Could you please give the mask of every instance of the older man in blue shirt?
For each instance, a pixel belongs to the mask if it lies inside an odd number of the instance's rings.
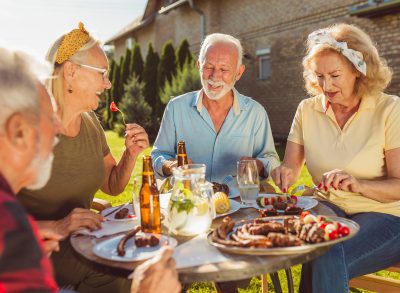
[[[171,171],[176,165],[177,141],[184,139],[188,156],[194,163],[202,163],[206,165],[206,179],[210,181],[222,182],[226,176],[236,174],[236,162],[242,159],[255,158],[260,176],[267,177],[272,169],[279,166],[279,158],[276,152],[267,113],[261,105],[252,99],[241,94],[234,89],[234,85],[241,77],[246,67],[242,63],[242,54],[243,50],[239,40],[229,35],[221,34],[211,34],[204,40],[199,55],[198,66],[201,76],[202,90],[185,94],[171,100],[166,107],[158,135],[151,153],[156,173],[161,177],[171,176]]]

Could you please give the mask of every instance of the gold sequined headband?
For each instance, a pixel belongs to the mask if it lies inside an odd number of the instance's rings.
[[[57,51],[56,58],[56,63],[61,64],[67,60],[72,56],[84,45],[88,42],[89,38],[89,33],[86,31],[82,22],[79,22],[79,28],[73,30],[66,35],[62,41],[60,46]]]

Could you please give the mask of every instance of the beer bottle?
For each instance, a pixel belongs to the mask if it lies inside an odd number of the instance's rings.
[[[153,169],[151,156],[143,156],[143,163],[142,186],[140,192],[140,201],[141,223],[142,231],[150,233],[161,234],[161,222],[160,213],[159,194],[156,183]]]
[[[180,166],[187,165],[188,163],[188,162],[185,145],[185,141],[180,141],[179,140],[177,149],[177,153],[178,159],[177,157],[178,163],[178,167]]]

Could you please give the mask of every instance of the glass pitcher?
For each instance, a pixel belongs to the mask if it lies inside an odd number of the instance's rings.
[[[191,236],[203,233],[208,231],[215,216],[215,209],[212,201],[213,189],[211,184],[205,180],[205,171],[206,166],[203,164],[187,164],[179,167],[173,170],[174,179],[174,183],[168,209],[168,219],[169,231],[177,235]]]

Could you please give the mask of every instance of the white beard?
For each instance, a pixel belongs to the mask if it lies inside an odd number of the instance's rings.
[[[29,167],[31,170],[35,170],[35,174],[37,174],[35,181],[30,184],[30,185],[26,187],[27,189],[36,190],[43,188],[47,183],[50,178],[51,174],[54,157],[54,155],[53,151],[50,153],[47,159],[43,159],[41,156],[39,151],[40,147],[40,143],[39,141],[38,148],[38,152],[37,154],[32,161]],[[59,138],[54,138],[53,147],[59,142]]]
[[[222,81],[216,82],[211,81],[213,80],[205,80],[201,77],[201,84],[202,82],[203,89],[209,99],[214,100],[218,100],[224,96],[230,91],[234,88],[235,82],[228,84]],[[215,92],[208,89],[208,84],[214,86],[214,87],[223,86],[222,90],[218,91],[220,92]]]
[[[36,171],[37,176],[35,180],[35,181],[28,186],[27,185],[27,189],[36,190],[40,189],[44,187],[48,181],[51,175],[52,166],[53,162],[54,156],[53,152],[51,152],[48,157],[48,158],[43,161],[43,159],[40,155],[36,155],[31,164],[30,165],[31,169],[37,170]]]

